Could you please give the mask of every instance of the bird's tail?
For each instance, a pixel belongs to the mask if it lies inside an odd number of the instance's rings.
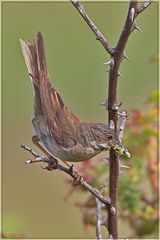
[[[33,83],[34,88],[35,92],[35,98],[34,111],[35,115],[41,114],[42,113],[42,109],[40,93],[39,88],[39,78],[40,68],[41,66],[46,69],[47,68],[46,63],[45,57],[43,51],[43,61],[42,58],[42,54],[41,57],[41,63],[38,59],[37,53],[37,49],[35,41],[31,42],[26,42],[21,39],[20,38],[20,42],[21,48],[24,58],[28,71],[30,78]],[[41,35],[39,32],[37,36],[39,36]]]
[[[34,109],[35,115],[38,115],[42,113],[44,106],[44,101],[42,98],[40,83],[41,84],[42,73],[44,77],[45,76],[51,88],[51,84],[49,80],[49,75],[48,73],[46,60],[45,53],[44,43],[42,35],[39,31],[37,35],[36,41],[33,40],[32,42],[26,42],[21,39],[20,40],[21,47],[24,58],[28,71],[30,78],[33,83],[33,84],[35,91],[35,102]]]
[[[53,119],[55,114],[59,112],[63,111],[64,104],[60,96],[56,90],[52,87],[49,77],[49,72],[48,74],[46,59],[45,54],[45,50],[43,38],[41,33],[39,32],[37,35],[36,41],[30,42],[26,42],[22,40],[20,40],[22,52],[26,63],[29,74],[35,90],[35,105],[34,107],[35,115],[38,115],[42,113],[48,118]]]

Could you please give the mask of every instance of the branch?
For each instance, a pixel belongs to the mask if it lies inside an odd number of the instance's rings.
[[[101,207],[102,209],[102,204],[99,200],[99,199],[96,198],[96,236],[97,240],[102,240],[102,232],[101,228],[102,222],[102,214]]]
[[[44,162],[48,164],[44,169],[48,170],[49,171],[57,170],[57,169],[62,171],[68,174],[69,175],[77,182],[81,185],[85,187],[88,191],[96,197],[99,201],[107,206],[111,205],[110,204],[110,199],[103,196],[101,192],[94,188],[86,182],[82,176],[80,176],[73,166],[73,165],[69,168],[62,166],[64,165],[59,164],[57,159],[50,155],[50,157],[42,156],[39,155],[34,151],[30,148],[24,144],[22,144],[21,147],[25,150],[29,152],[34,156],[34,160],[26,160],[25,164],[31,164],[40,162]]]
[[[114,51],[114,49],[113,49],[105,38],[93,22],[89,17],[85,11],[82,5],[80,4],[75,0],[71,0],[72,3],[77,10],[80,14],[91,29],[94,33],[96,35],[96,39],[99,40],[107,52],[111,55],[113,55]]]
[[[151,0],[145,0],[144,3],[141,4],[137,9],[137,14],[138,14],[142,13],[145,9],[151,5]]]
[[[106,220],[104,224],[102,222],[102,204],[99,200],[99,199],[96,198],[96,234],[97,240],[102,240],[102,231],[101,229],[102,225],[105,225],[107,229]],[[108,182],[109,178],[107,178],[100,187],[99,189],[102,194],[103,192],[103,191],[105,188]]]

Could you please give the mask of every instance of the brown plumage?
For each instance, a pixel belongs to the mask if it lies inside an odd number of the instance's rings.
[[[71,161],[80,161],[89,159],[104,150],[112,148],[122,147],[119,143],[114,133],[114,131],[104,124],[98,123],[85,123],[83,122],[71,112],[69,108],[65,106],[61,97],[51,84],[47,67],[44,44],[42,34],[38,32],[36,41],[26,43],[20,39],[22,52],[26,63],[30,78],[32,80],[35,92],[34,109],[34,116],[32,123],[34,127],[35,133],[38,138],[53,156],[62,160]]]

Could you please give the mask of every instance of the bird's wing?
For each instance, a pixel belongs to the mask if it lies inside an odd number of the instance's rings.
[[[76,144],[76,138],[77,130],[79,126],[81,123],[79,119],[65,106],[61,97],[57,91],[53,88],[50,81],[46,63],[45,52],[44,44],[42,34],[38,32],[36,42],[36,49],[38,62],[39,82],[38,80],[40,94],[43,113],[49,128],[52,134],[54,139],[60,144],[65,147],[70,147]]]

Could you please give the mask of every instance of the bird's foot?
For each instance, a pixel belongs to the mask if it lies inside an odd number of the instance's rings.
[[[54,158],[51,156],[50,155],[49,161],[46,161],[48,165],[45,167],[40,167],[43,169],[50,171],[56,170],[58,167],[58,160]]]
[[[84,181],[83,175],[82,177],[76,168],[75,170],[73,163],[70,168],[70,170],[74,175],[75,176],[73,181],[73,185],[76,186],[81,185]]]

